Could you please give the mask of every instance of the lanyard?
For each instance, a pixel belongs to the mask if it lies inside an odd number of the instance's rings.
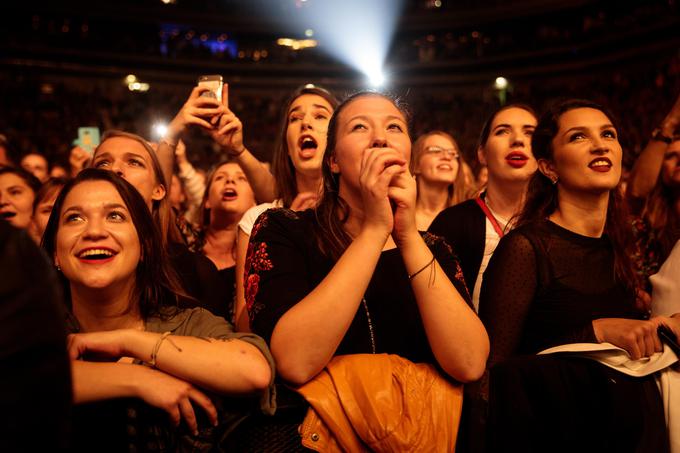
[[[504,232],[497,220],[491,212],[485,202],[481,197],[477,197],[475,200],[484,213],[487,218],[488,218],[494,229],[501,239],[504,235]]]

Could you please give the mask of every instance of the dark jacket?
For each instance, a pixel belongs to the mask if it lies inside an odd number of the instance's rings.
[[[468,290],[472,294],[482,261],[485,244],[486,218],[484,213],[474,199],[470,199],[442,211],[434,220],[428,230],[435,235],[443,237],[453,249],[459,260]]]

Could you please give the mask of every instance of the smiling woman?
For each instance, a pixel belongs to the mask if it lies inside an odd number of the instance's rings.
[[[633,361],[662,350],[657,328],[663,324],[680,334],[680,320],[664,317],[647,319],[635,303],[637,284],[629,256],[630,236],[622,208],[618,186],[621,173],[622,149],[613,117],[601,106],[585,100],[570,100],[554,105],[541,119],[532,138],[532,148],[540,169],[531,179],[526,202],[515,229],[502,238],[486,270],[482,287],[479,312],[491,339],[490,370],[490,417],[492,449],[516,450],[530,443],[537,451],[552,450],[556,439],[569,440],[560,447],[568,450],[586,445],[594,451],[614,450],[667,451],[668,445],[660,396],[653,375],[631,379],[596,362],[565,357],[532,357],[544,349],[571,343],[610,343],[626,350]]]
[[[414,144],[410,164],[410,171],[415,175],[418,185],[418,194],[416,216],[419,230],[426,231],[434,219],[444,208],[452,206],[473,197],[473,188],[467,186],[463,168],[465,161],[457,143],[451,135],[442,131],[431,131],[418,138]]]
[[[217,424],[218,416],[214,404],[204,391],[208,390],[221,395],[239,393],[262,394],[262,409],[271,410],[267,389],[273,378],[273,362],[262,340],[251,334],[235,334],[227,322],[202,308],[180,309],[187,297],[179,285],[177,278],[168,266],[157,232],[144,201],[136,190],[123,179],[110,172],[88,168],[65,186],[57,199],[44,236],[44,247],[68,281],[71,294],[69,352],[72,362],[75,404],[80,404],[122,398],[137,398],[168,413],[174,426],[185,422],[190,434],[198,434],[199,424],[192,403],[205,412],[211,424]],[[76,432],[83,434],[82,426],[76,426]]]

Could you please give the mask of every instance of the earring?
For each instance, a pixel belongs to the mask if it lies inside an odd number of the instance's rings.
[[[57,263],[55,266],[57,271],[61,271],[60,265]]]
[[[552,176],[553,177],[550,177],[551,182],[554,186],[558,181],[558,177],[556,176]]]

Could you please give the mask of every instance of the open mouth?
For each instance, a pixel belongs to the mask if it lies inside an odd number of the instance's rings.
[[[515,151],[508,154],[505,159],[507,163],[511,166],[515,168],[520,168],[524,166],[528,162],[529,158],[526,154],[518,151]]]
[[[588,166],[593,170],[600,172],[606,172],[610,170],[612,166],[612,162],[607,158],[601,157],[602,158],[597,158],[590,162]]]
[[[82,261],[89,262],[102,262],[110,260],[119,253],[107,248],[89,248],[81,251],[75,256]]]
[[[318,148],[318,144],[316,140],[312,137],[308,135],[305,135],[300,138],[299,143],[300,150],[303,157],[312,157],[316,152]]]
[[[233,200],[237,198],[238,194],[236,190],[232,188],[228,188],[223,192],[222,197],[223,200]]]
[[[1,212],[0,214],[0,218],[7,219],[7,220],[12,218],[16,216],[16,212],[7,211],[5,212]]]
[[[451,165],[447,164],[442,164],[435,167],[439,170],[448,171],[452,171],[453,169],[453,167]]]

